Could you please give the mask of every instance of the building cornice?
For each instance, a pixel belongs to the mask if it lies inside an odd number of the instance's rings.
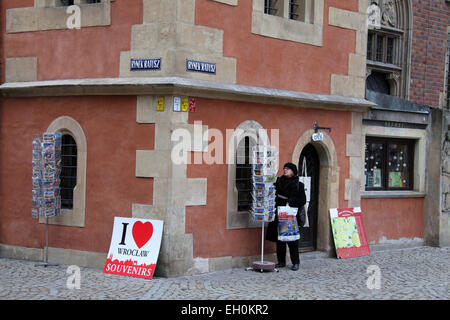
[[[0,90],[5,98],[22,97],[47,97],[101,95],[179,95],[246,102],[327,109],[358,111],[363,112],[377,105],[365,99],[341,96],[316,94],[293,91],[215,82],[177,77],[148,77],[144,78],[110,78],[76,79],[18,82],[5,83],[0,86]]]

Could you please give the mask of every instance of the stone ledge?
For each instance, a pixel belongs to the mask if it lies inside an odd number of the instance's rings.
[[[426,196],[426,193],[414,191],[363,191],[365,192],[361,192],[361,198],[422,198]]]
[[[248,102],[289,106],[328,109],[346,111],[355,111],[364,112],[377,105],[362,98],[348,97],[336,95],[329,95],[315,94],[270,88],[221,83],[178,77],[155,77],[151,78],[110,78],[55,80],[6,83],[0,86],[0,90],[5,97],[26,97],[92,95],[172,95],[180,95]]]
[[[48,261],[50,263],[56,263],[66,265],[77,265],[81,267],[85,267],[97,269],[103,269],[107,257],[107,253],[93,252],[59,248],[49,247],[48,254],[49,254]],[[37,262],[43,262],[45,255],[44,249],[40,248],[33,248],[4,244],[0,244],[0,257],[5,258],[36,261]]]
[[[211,0],[214,1],[218,2],[232,6],[237,6],[238,4],[238,0]]]

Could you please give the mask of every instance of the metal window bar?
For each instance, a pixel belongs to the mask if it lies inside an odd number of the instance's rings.
[[[369,32],[368,36],[367,45],[367,59],[369,60],[373,60],[373,47],[375,35],[373,33]]]
[[[298,0],[290,0],[289,3],[289,19],[296,20],[298,20],[299,16],[298,11],[300,5],[298,2]]]
[[[383,46],[384,40],[382,36],[377,35],[376,40],[376,55],[375,60],[381,62],[383,62],[383,52],[384,54]]]
[[[265,0],[264,7],[264,13],[267,14],[272,15],[276,15],[276,14],[278,10],[279,9],[275,8],[275,5],[278,0]]]
[[[235,184],[238,191],[238,211],[250,211],[252,202],[251,194],[253,185],[252,182],[252,166],[250,163],[250,142],[249,137],[245,137],[244,140],[239,143],[238,148],[241,152],[237,152],[237,154],[242,154],[244,156],[239,156],[245,161],[236,161],[236,173]],[[238,158],[238,155],[235,157]]]
[[[386,57],[386,63],[394,64],[394,38],[388,37],[387,40]]]
[[[67,133],[62,136],[61,155],[61,176],[60,174],[61,181],[60,185],[61,199],[61,209],[73,209],[73,190],[76,185],[77,175],[77,146],[75,141],[73,137]]]
[[[63,6],[69,6],[74,5],[74,0],[60,0],[60,5]]]

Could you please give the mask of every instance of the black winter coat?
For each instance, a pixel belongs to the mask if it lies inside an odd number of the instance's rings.
[[[304,184],[300,182],[298,177],[296,174],[294,177],[288,178],[284,176],[278,177],[274,185],[276,189],[276,194],[275,203],[276,209],[279,206],[285,206],[288,202],[290,207],[300,208],[306,204],[306,197],[304,189]],[[278,241],[278,215],[276,214],[274,221],[269,223],[266,236],[266,240],[274,242]],[[298,212],[297,216],[297,222],[300,227],[300,212]],[[288,199],[281,198],[283,197]]]

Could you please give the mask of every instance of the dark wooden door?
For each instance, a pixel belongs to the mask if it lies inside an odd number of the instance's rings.
[[[309,227],[304,227],[300,228],[300,232],[301,236],[299,244],[300,252],[312,251],[316,250],[317,240],[317,228],[318,208],[319,186],[319,174],[320,164],[318,154],[316,150],[312,144],[307,144],[304,148],[301,153],[298,165],[298,173],[300,177],[302,174],[302,169],[303,159],[306,159],[307,175],[311,177],[311,194],[308,212]]]

